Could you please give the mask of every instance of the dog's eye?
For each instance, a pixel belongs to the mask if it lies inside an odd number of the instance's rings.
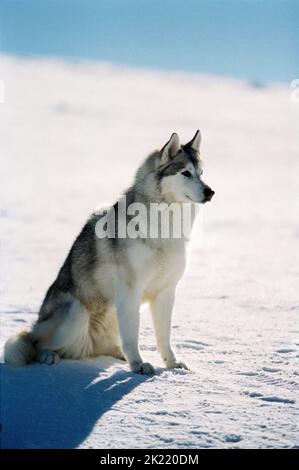
[[[187,170],[186,170],[182,172],[182,175],[186,177],[191,177],[192,176],[190,172]]]

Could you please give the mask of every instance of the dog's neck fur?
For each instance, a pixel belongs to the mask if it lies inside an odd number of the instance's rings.
[[[160,165],[160,151],[156,151],[149,155],[137,171],[135,177],[133,184],[124,192],[121,198],[119,198],[115,206],[119,204],[123,197],[125,197],[126,210],[132,203],[140,203],[144,205],[147,211],[148,223],[149,221],[150,207],[152,203],[163,204],[165,205],[165,203],[169,206],[173,203],[184,205],[182,203],[169,199],[161,192],[160,182],[157,176]],[[171,237],[164,240],[166,242],[184,242],[188,241],[188,238],[181,237],[180,239]],[[196,216],[195,204],[192,204],[192,227]],[[152,241],[156,245],[160,239],[160,244],[163,241],[160,237]],[[159,230],[161,230],[161,221],[159,218]],[[131,218],[133,216],[127,216],[127,223]]]
[[[125,193],[126,197],[131,200],[133,194],[134,198],[134,202],[140,202],[149,207],[149,204],[154,202],[159,203],[168,203],[175,202],[169,200],[162,194],[159,181],[157,177],[157,172],[160,165],[161,151],[157,150],[149,155],[138,169],[133,183]]]

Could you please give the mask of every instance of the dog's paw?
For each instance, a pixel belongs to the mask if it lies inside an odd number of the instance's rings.
[[[42,364],[55,365],[59,363],[60,359],[59,355],[55,352],[50,350],[43,350],[39,352],[37,358],[38,362]]]
[[[145,362],[141,363],[135,363],[131,365],[131,370],[135,373],[141,374],[144,375],[153,375],[155,374],[155,370],[153,366],[149,363]]]
[[[166,367],[170,369],[180,369],[191,370],[190,368],[185,362],[181,361],[171,361],[166,363]]]

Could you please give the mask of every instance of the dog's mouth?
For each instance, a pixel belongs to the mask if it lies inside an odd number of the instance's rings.
[[[204,204],[210,201],[212,198],[214,194],[214,192],[212,195],[208,196],[206,196],[203,200],[199,201],[195,201],[192,199],[187,195],[185,195],[186,198],[193,203],[198,204],[198,203],[200,204]]]
[[[188,200],[194,204],[199,204],[203,202],[204,201],[198,201],[191,198],[190,196],[186,195],[185,196]]]
[[[186,194],[185,193],[185,198],[194,203],[195,204],[205,204],[205,203],[210,201],[216,192],[211,189],[209,187],[209,189],[206,194],[202,195],[205,197],[200,201],[196,201]]]
[[[200,203],[204,204],[208,202],[213,198],[211,197],[205,197],[205,199]]]

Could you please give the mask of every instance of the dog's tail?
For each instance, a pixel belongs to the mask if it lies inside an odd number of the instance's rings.
[[[23,331],[22,332],[9,338],[4,347],[4,358],[7,363],[11,365],[20,367],[25,365],[33,361],[36,355],[36,351],[33,344],[33,340],[30,333],[31,332]]]

